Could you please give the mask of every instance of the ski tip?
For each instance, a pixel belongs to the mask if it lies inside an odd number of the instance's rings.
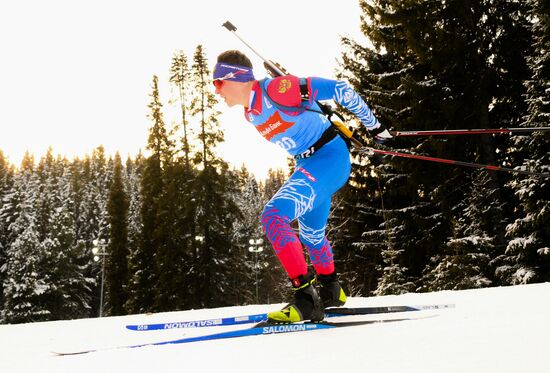
[[[68,356],[81,355],[89,353],[96,352],[97,350],[92,349],[92,350],[72,351],[67,351],[63,352],[59,351],[50,351],[51,354],[55,356]]]
[[[448,309],[452,309],[456,308],[456,304],[452,303],[448,303],[450,304],[437,304],[425,305],[421,305],[413,306],[419,310],[437,310]]]

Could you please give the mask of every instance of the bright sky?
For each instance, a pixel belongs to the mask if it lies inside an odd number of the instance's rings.
[[[333,77],[337,59],[341,55],[340,36],[351,36],[356,40],[363,41],[359,31],[360,15],[358,0],[323,1],[319,0],[276,0],[272,2],[260,0],[208,0],[194,1],[172,0],[91,0],[85,1],[63,0],[19,0],[1,2],[0,10],[0,148],[13,164],[18,165],[26,149],[40,158],[50,145],[55,153],[73,157],[88,154],[99,145],[103,145],[109,155],[119,151],[123,157],[132,156],[145,147],[150,121],[147,117],[153,74],[158,75],[161,82],[161,99],[169,111],[167,101],[175,96],[168,86],[168,72],[173,54],[182,49],[191,61],[196,45],[203,44],[212,67],[218,54],[226,49],[240,49],[250,56],[255,66],[261,67],[261,62],[236,37],[220,25],[229,19],[238,29],[238,33],[265,57],[277,61],[295,75]],[[221,122],[226,134],[226,142],[220,150],[226,160],[237,166],[245,163],[258,177],[264,177],[269,167],[280,167],[286,164],[284,152],[266,141],[244,120],[241,108],[228,109],[220,102]],[[257,68],[256,77],[264,77],[264,69]],[[167,124],[178,118],[165,114]]]

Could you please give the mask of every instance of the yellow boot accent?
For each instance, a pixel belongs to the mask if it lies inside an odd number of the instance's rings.
[[[303,320],[299,312],[291,305],[281,310],[272,312],[267,314],[268,321],[283,323],[291,323],[298,322]]]
[[[340,289],[339,301],[339,303],[340,301],[342,306],[346,303],[347,299],[347,297],[344,291],[342,290],[344,289]]]

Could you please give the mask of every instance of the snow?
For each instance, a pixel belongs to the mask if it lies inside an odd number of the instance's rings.
[[[0,373],[31,372],[218,372],[404,372],[408,373],[491,372],[539,372],[548,371],[550,344],[550,283],[509,287],[363,298],[350,298],[348,306],[455,304],[454,308],[435,311],[414,312],[413,315],[438,315],[417,320],[296,333],[249,337],[219,341],[210,341],[176,345],[153,346],[131,349],[114,349],[109,347],[158,341],[228,330],[245,326],[180,329],[139,332],[126,330],[125,325],[131,323],[152,323],[191,320],[238,315],[268,311],[280,305],[261,305],[143,315],[0,326]],[[71,356],[54,356],[51,351],[79,350],[83,348],[103,348],[100,352]],[[390,317],[400,317],[404,314],[395,314]]]

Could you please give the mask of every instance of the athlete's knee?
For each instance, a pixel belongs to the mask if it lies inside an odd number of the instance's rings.
[[[260,221],[263,229],[267,237],[271,240],[274,235],[284,226],[289,225],[290,219],[286,216],[282,214],[276,207],[268,203],[264,208],[261,215]]]
[[[260,221],[262,225],[264,232],[267,233],[267,229],[270,223],[273,219],[276,214],[277,214],[276,210],[272,207],[268,205],[267,204],[264,208],[260,217]]]

